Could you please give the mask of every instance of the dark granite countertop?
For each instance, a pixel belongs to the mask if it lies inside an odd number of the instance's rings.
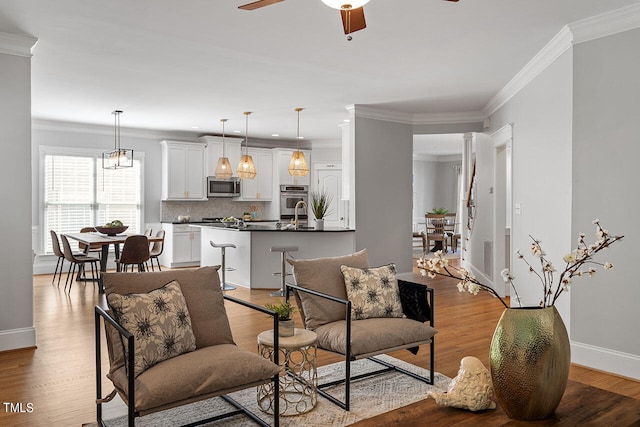
[[[293,229],[277,229],[274,224],[269,225],[247,224],[245,228],[227,227],[219,223],[189,223],[203,228],[208,227],[224,230],[232,232],[285,232],[352,232],[356,230],[352,229],[348,229],[340,227],[326,227],[321,230],[316,229],[312,227],[301,227],[297,230]]]

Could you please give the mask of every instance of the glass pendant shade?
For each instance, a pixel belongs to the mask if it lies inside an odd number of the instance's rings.
[[[300,113],[304,108],[294,108],[297,113],[297,127],[296,150],[292,154],[289,165],[288,170],[289,174],[293,176],[306,176],[309,172],[309,168],[305,156],[303,152],[299,150],[300,132]]]
[[[370,1],[368,0],[351,0],[353,1],[345,0],[322,0],[323,3],[332,8],[337,9],[355,9],[363,6]]]
[[[305,176],[309,173],[309,169],[304,153],[298,150],[293,153],[289,164],[288,171],[290,175],[295,176]]]
[[[256,174],[257,174],[255,166],[251,155],[246,154],[242,156],[240,162],[237,169],[237,173],[240,178],[247,179],[251,179],[255,178]]]
[[[217,179],[229,179],[232,177],[233,173],[228,157],[226,157],[225,136],[225,130],[224,132],[225,123],[228,119],[221,119],[223,129],[222,134],[222,148],[223,152],[221,157],[218,160],[214,174]]]
[[[252,112],[244,112],[245,118],[245,154],[242,156],[237,169],[237,174],[240,178],[245,179],[254,179],[257,173],[252,157],[248,152],[248,117]]]
[[[114,133],[114,150],[105,152],[102,153],[102,165],[103,169],[115,169],[133,167],[133,150],[129,149],[121,148],[120,143],[120,115],[124,112],[120,110],[115,110],[111,113],[115,116]]]

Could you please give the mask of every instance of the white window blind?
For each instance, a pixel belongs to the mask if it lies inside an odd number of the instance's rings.
[[[44,192],[44,217],[43,232],[45,253],[52,253],[52,248],[49,230],[53,230],[60,234],[78,232],[84,227],[99,225],[118,219],[129,226],[127,233],[138,233],[142,228],[142,172],[141,161],[134,158],[134,167],[114,170],[102,170],[100,153],[80,154],[72,152],[68,154],[62,153],[45,153],[43,170]]]

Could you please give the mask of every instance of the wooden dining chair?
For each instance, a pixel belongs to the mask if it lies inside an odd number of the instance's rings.
[[[457,250],[458,241],[460,240],[461,236],[458,230],[456,219],[456,212],[445,214],[444,232],[446,233],[452,253],[455,253]]]
[[[78,273],[83,273],[86,277],[85,266],[89,262],[91,269],[91,280],[95,282],[98,280],[98,276],[100,270],[98,264],[100,261],[98,258],[89,256],[84,254],[77,254],[72,251],[69,241],[65,235],[61,235],[61,241],[62,239],[64,257],[70,264],[70,265],[65,284],[65,291],[69,286],[69,291],[70,293],[73,282],[73,277],[76,272],[76,265],[78,269]]]
[[[126,237],[119,259],[115,260],[118,273],[127,271],[128,266],[132,266],[137,265],[139,273],[145,271],[145,263],[150,259],[149,241],[146,235],[134,235]]]
[[[441,249],[445,254],[447,251],[447,246],[448,237],[444,229],[445,221],[445,214],[435,214],[427,213],[425,215],[427,235],[426,233],[427,247],[431,248],[431,241],[434,241],[434,249]],[[440,241],[440,245],[436,244]]]

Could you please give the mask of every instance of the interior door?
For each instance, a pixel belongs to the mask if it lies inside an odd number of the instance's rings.
[[[344,210],[342,198],[342,169],[330,168],[332,169],[317,169],[317,175],[316,186],[315,190],[319,190],[326,189],[332,198],[328,213],[328,214],[325,218],[325,227],[344,227]]]

